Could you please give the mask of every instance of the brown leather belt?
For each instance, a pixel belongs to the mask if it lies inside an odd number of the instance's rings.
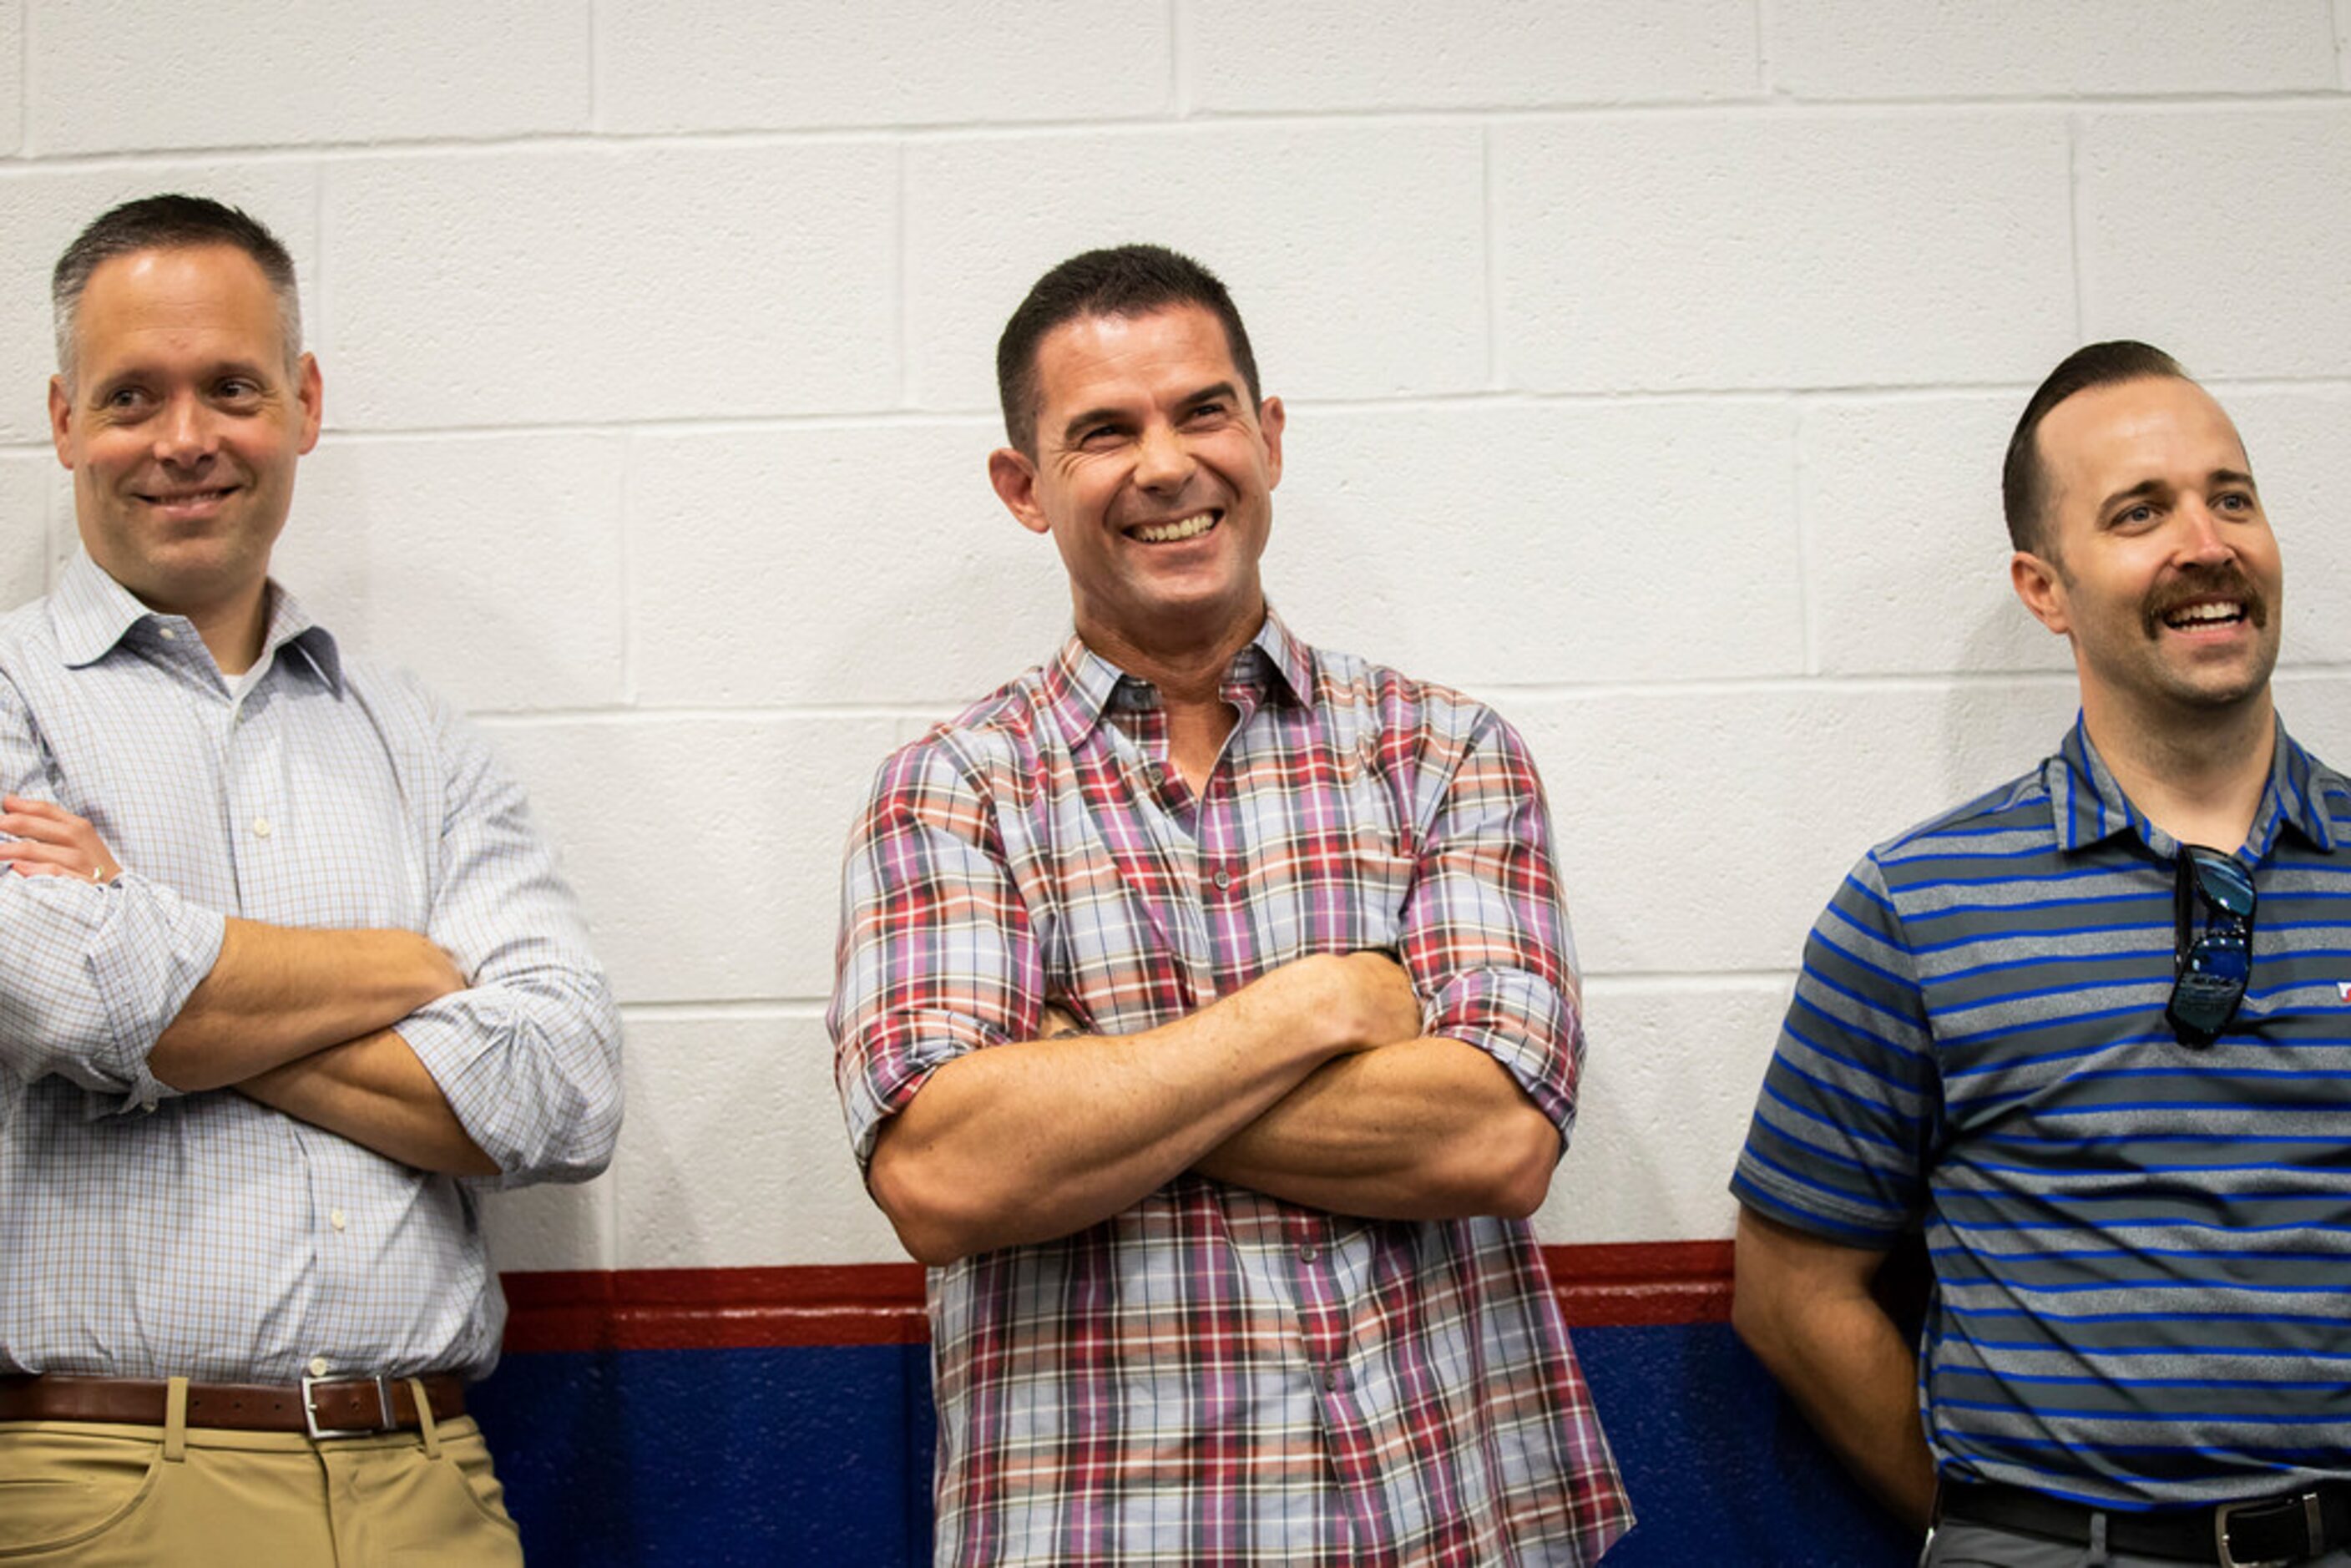
[[[185,1420],[189,1427],[251,1431],[307,1433],[314,1437],[360,1436],[417,1428],[421,1422],[408,1379],[381,1378],[307,1378],[296,1385],[190,1383]],[[0,1376],[0,1421],[77,1421],[162,1427],[167,1422],[169,1385],[162,1381],[47,1375]],[[438,1374],[422,1377],[434,1418],[447,1421],[464,1415],[463,1382],[455,1375]]]

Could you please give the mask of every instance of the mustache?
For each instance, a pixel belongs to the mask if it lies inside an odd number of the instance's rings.
[[[2257,586],[2233,560],[2224,565],[2191,568],[2150,592],[2143,605],[2142,622],[2147,638],[2154,639],[2161,633],[2165,618],[2196,601],[2220,598],[2233,599],[2242,606],[2246,617],[2256,629],[2266,628],[2271,612],[2269,603]]]

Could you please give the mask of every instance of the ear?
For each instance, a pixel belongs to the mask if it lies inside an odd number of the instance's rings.
[[[314,355],[305,352],[300,359],[298,373],[298,395],[304,413],[304,420],[298,453],[305,455],[313,450],[319,436],[322,419],[322,378]]]
[[[2011,556],[2011,586],[2024,607],[2053,634],[2070,634],[2070,621],[2064,580],[2054,562],[2021,549]]]
[[[49,379],[47,397],[53,444],[60,464],[69,471],[74,465],[70,454],[71,400],[60,375]]]
[[[1050,534],[1050,524],[1039,503],[1036,493],[1037,478],[1034,462],[1015,448],[998,448],[990,453],[987,465],[991,485],[1004,505],[1024,528],[1036,534]]]
[[[1269,396],[1262,401],[1258,411],[1259,423],[1263,433],[1269,457],[1269,490],[1279,485],[1282,471],[1282,435],[1286,421],[1286,411],[1279,397]]]

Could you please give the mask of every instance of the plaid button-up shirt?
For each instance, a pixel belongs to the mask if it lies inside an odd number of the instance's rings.
[[[1428,1030],[1489,1051],[1563,1133],[1571,1124],[1581,1047],[1574,978],[1539,783],[1516,735],[1491,712],[1452,693],[1298,643],[1271,615],[1224,683],[1239,719],[1203,790],[1194,794],[1171,765],[1159,696],[1071,640],[1057,657],[894,756],[883,768],[847,856],[833,1029],[839,1083],[858,1158],[936,1068],[967,1051],[1035,1036],[1050,1002],[1107,1034],[1129,1034],[1183,1017],[1283,965],[1311,954],[1381,948],[1399,954],[1424,1003]],[[1115,1218],[1066,1239],[973,1256],[931,1274],[930,1306],[939,1427],[937,1560],[943,1563],[1587,1563],[1631,1521],[1530,1227],[1495,1218],[1420,1223],[1349,1218],[1187,1174]]]

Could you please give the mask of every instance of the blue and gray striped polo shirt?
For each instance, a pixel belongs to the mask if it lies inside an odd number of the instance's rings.
[[[2182,1047],[2163,1019],[2173,972],[2174,841],[2131,807],[2078,723],[2036,771],[1877,847],[1855,866],[1816,925],[1731,1187],[1757,1212],[1831,1239],[1879,1248],[1922,1223],[1938,1282],[1922,1342],[1921,1405],[1943,1471],[2123,1508],[2209,1501],[2270,1493],[2312,1475],[2351,1476],[2351,784],[2279,734],[2273,778],[2241,855],[2259,893],[2251,986],[2235,1024],[2207,1050]]]

